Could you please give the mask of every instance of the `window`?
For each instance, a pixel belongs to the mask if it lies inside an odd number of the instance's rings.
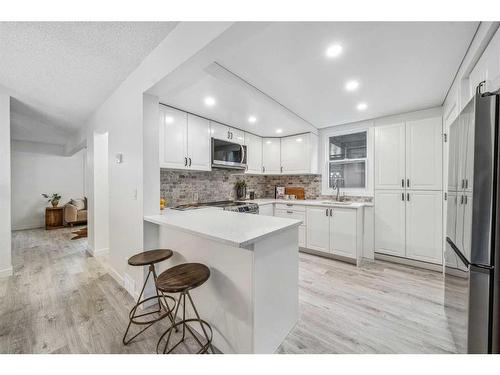
[[[334,189],[338,184],[341,188],[366,189],[366,172],[367,150],[367,131],[362,132],[354,133],[329,137],[328,152],[328,170],[329,176],[328,187]]]

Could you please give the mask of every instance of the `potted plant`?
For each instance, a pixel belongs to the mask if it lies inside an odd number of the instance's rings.
[[[53,194],[49,196],[48,194],[42,193],[41,195],[45,198],[51,203],[53,207],[57,207],[60,199],[61,199],[61,195],[60,195],[57,193],[53,193]]]
[[[247,185],[245,181],[243,180],[239,180],[235,183],[236,193],[237,199],[244,199],[246,196],[246,187]]]

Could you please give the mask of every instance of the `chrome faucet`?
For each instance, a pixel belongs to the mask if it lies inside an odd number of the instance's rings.
[[[344,178],[341,177],[340,174],[337,173],[334,179],[334,184],[333,189],[336,190],[336,201],[340,201],[340,188],[344,183]],[[344,200],[343,198],[342,200]]]

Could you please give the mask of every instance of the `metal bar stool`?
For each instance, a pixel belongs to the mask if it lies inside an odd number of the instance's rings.
[[[174,323],[164,332],[158,341],[156,351],[160,354],[160,348],[163,338],[167,335],[162,353],[170,353],[180,344],[186,339],[186,329],[198,344],[200,348],[197,354],[208,353],[209,348],[215,354],[212,344],[212,340],[213,334],[211,326],[205,321],[201,319],[191,297],[189,291],[205,283],[210,278],[210,271],[208,267],[202,264],[196,263],[184,263],[171,268],[161,273],[157,280],[157,287],[161,292],[170,293],[180,293],[173,319]],[[169,349],[170,340],[173,330],[177,330],[182,325],[182,338],[174,345]],[[187,323],[199,323],[205,339],[203,344],[192,329]],[[186,319],[186,295],[192,307],[196,318]],[[176,320],[181,300],[183,301],[182,320],[176,322]]]
[[[149,270],[143,286],[137,301],[130,311],[129,316],[129,323],[122,340],[124,345],[128,344],[135,338],[157,322],[168,316],[172,324],[174,321],[172,314],[176,302],[174,298],[166,295],[158,290],[156,286],[157,276],[155,269],[155,264],[170,258],[173,254],[172,250],[164,249],[158,249],[139,253],[133,256],[128,259],[128,264],[132,266],[149,266]],[[156,292],[153,296],[141,300],[149,278],[152,273]],[[158,308],[153,311],[145,312],[147,313],[137,314],[138,307],[151,300],[157,300]],[[132,324],[140,325],[145,327],[128,340],[127,335]],[[173,301],[172,309],[169,307],[168,300]],[[152,314],[160,314],[157,317],[149,318]]]

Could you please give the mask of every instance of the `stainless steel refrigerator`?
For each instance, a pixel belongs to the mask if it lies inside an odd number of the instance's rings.
[[[449,157],[447,191],[447,214],[446,241],[444,258],[445,270],[445,309],[448,325],[458,353],[500,353],[500,202],[498,145],[499,141],[499,95],[490,93],[480,94],[480,86],[477,92],[450,127],[449,134]]]

